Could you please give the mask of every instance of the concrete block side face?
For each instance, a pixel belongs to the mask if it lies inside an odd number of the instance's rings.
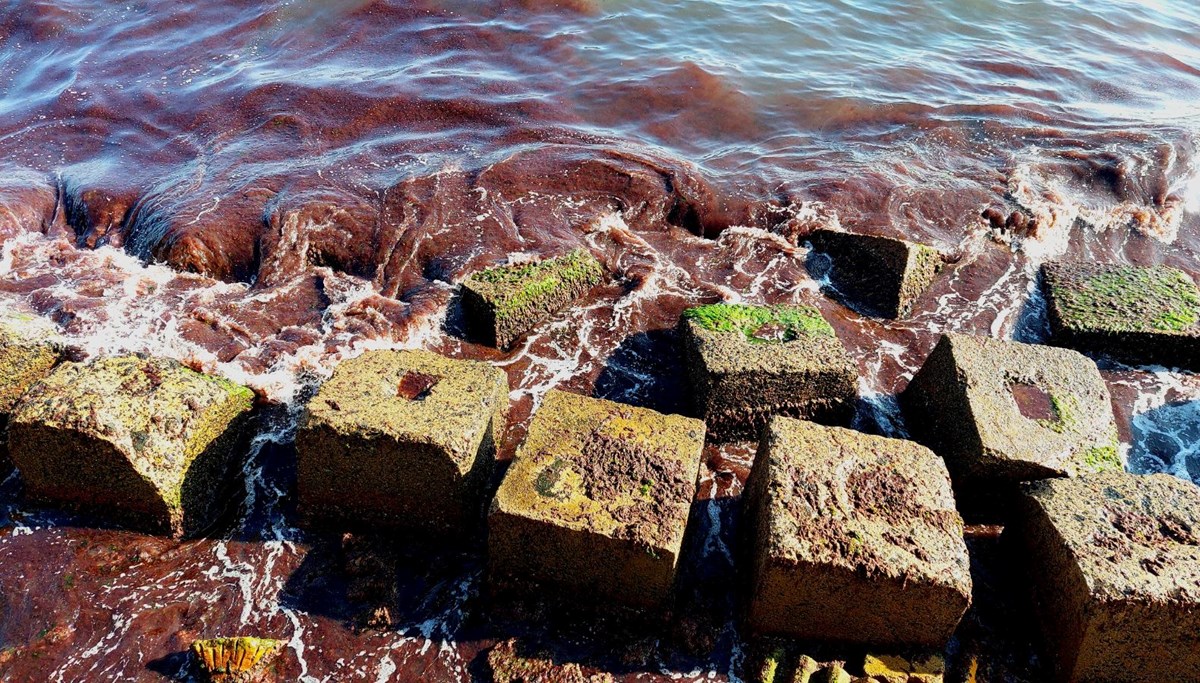
[[[914,302],[930,287],[943,265],[940,255],[933,248],[887,237],[853,234],[821,229],[812,235],[812,242],[818,251],[828,254],[833,261],[831,280],[835,287],[849,299],[851,304],[867,313],[888,318],[900,318],[908,315]]]
[[[965,378],[960,375],[955,362],[952,340],[944,334],[901,396],[901,403],[909,426],[918,441],[943,457],[950,472],[956,483],[969,478],[970,463],[982,457],[983,448],[967,394]]]

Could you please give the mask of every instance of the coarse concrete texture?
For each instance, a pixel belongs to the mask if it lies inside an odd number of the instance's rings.
[[[52,325],[46,320],[35,316],[0,310],[0,477],[8,476],[13,466],[8,452],[7,439],[7,425],[18,402],[34,384],[47,376],[62,359],[62,347]]]
[[[935,248],[899,239],[872,235],[863,235],[823,229],[814,232],[809,238],[815,250],[828,256],[833,263],[828,278],[830,283],[846,300],[847,304],[865,313],[886,318],[903,318],[909,314],[915,301],[930,287],[944,266],[941,254]]]

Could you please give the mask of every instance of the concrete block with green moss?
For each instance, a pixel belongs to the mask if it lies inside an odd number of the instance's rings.
[[[203,375],[172,360],[128,356],[59,365],[48,377],[30,389],[11,417],[9,435],[11,457],[22,475],[26,496],[39,502],[82,509],[116,523],[154,533],[194,536],[207,530],[225,508],[232,492],[240,487],[239,441],[254,403],[252,390],[220,378]]]
[[[506,373],[483,362],[451,359],[431,352],[415,350],[372,351],[340,364],[310,402],[296,439],[298,508],[307,523],[358,529],[383,524],[420,532],[461,531],[482,520],[483,498],[494,458],[495,447],[504,434],[509,392]]]
[[[212,683],[261,683],[278,680],[278,676],[271,674],[270,669],[279,653],[284,648],[284,642],[280,640],[243,636],[202,639],[192,642],[191,649],[194,665],[202,680]]]
[[[7,438],[7,425],[12,413],[19,401],[34,384],[47,376],[62,358],[62,347],[50,322],[38,317],[7,312],[0,312],[0,479],[12,471],[12,463],[8,453]]]
[[[747,485],[745,502],[751,545],[751,594],[747,625],[758,633],[808,640],[826,640],[874,645],[941,647],[947,642],[971,601],[971,581],[963,521],[955,507],[950,480],[942,459],[914,442],[886,438],[775,416],[765,428]]]
[[[1025,584],[1032,593],[1034,612],[1042,629],[1054,674],[1051,681],[1200,681],[1200,487],[1165,474],[1138,476],[1117,471],[1027,484],[1016,521],[1004,530],[1025,570]]]
[[[1085,263],[1056,262],[1043,265],[1042,271],[1053,344],[1092,353],[1107,355],[1127,363],[1138,364],[1156,364],[1200,370],[1200,290],[1189,276],[1181,270],[1165,266],[1147,267]]]
[[[889,237],[855,234],[823,229],[813,233],[810,238],[815,251],[827,255],[832,262],[828,277],[830,283],[848,305],[866,314],[887,318],[901,318],[908,315],[914,303],[932,284],[945,264],[940,253],[932,247]]]
[[[769,416],[777,414],[835,424],[847,423],[852,416],[857,395],[857,367],[820,312],[811,306],[761,306],[720,303],[690,308],[683,312],[679,326],[697,416],[705,420],[711,436],[718,439],[755,438]]]
[[[584,600],[643,608],[661,606],[669,596],[696,487],[704,439],[704,424],[697,420],[554,390],[548,393],[532,421],[528,432],[494,499],[489,517],[489,569],[493,578],[503,584],[564,589]]]
[[[576,249],[562,256],[528,264],[493,267],[473,274],[462,283],[462,299],[468,332],[482,343],[506,350],[548,316],[581,297],[602,280],[604,271],[599,261],[585,249]]]
[[[947,460],[961,507],[968,517],[999,521],[1022,481],[1075,475],[1084,472],[1123,468],[1110,394],[1094,362],[1073,350],[956,334],[943,336],[900,398],[913,436]]]

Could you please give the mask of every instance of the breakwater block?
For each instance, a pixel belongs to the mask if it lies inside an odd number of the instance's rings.
[[[453,359],[420,350],[375,350],[341,363],[309,403],[296,439],[298,507],[306,523],[368,529],[377,524],[428,532],[464,530],[482,519],[483,497],[494,458],[495,445],[504,433],[509,390],[505,373],[483,362]]]
[[[49,376],[31,388],[12,415],[9,432],[11,457],[22,475],[26,496],[39,502],[79,508],[135,529],[175,536],[199,534],[208,528],[223,510],[235,483],[237,446],[255,399],[252,390],[229,381],[200,374],[172,360],[130,356],[59,365]]]
[[[528,651],[524,644],[514,639],[509,639],[499,643],[488,651],[486,659],[492,683],[524,683],[538,681],[568,683],[615,683],[614,676],[605,672],[588,673],[580,664],[572,662],[556,662],[550,652]]]
[[[202,680],[212,683],[258,683],[278,679],[270,674],[270,668],[285,644],[281,640],[242,636],[205,639],[194,641],[191,646],[194,665]]]
[[[1200,370],[1200,290],[1187,274],[1175,268],[1057,262],[1042,265],[1042,274],[1051,330],[1051,343],[1091,353],[1107,355],[1124,362],[1136,364],[1154,364]]]
[[[1194,484],[1163,474],[1143,476],[1112,472],[1027,484],[1018,519],[1004,534],[1023,551],[1018,556],[1028,568],[1028,581],[1057,677],[1060,681],[1200,681],[1200,490]]]
[[[533,263],[489,268],[471,275],[462,284],[462,301],[469,335],[481,342],[505,351],[548,316],[581,297],[602,280],[604,271],[599,261],[585,249],[576,249],[562,256]]]
[[[770,416],[776,414],[834,424],[847,423],[852,416],[857,395],[857,367],[819,310],[810,306],[760,306],[721,303],[686,309],[679,324],[697,416],[705,420],[712,436],[718,439],[755,438]]]
[[[962,519],[955,508],[949,476],[941,459],[919,444],[776,416],[765,428],[747,485],[746,512],[752,535],[752,585],[747,624],[756,632],[805,639],[880,645],[941,647],[947,642],[971,600],[971,580]]]
[[[914,436],[946,459],[963,511],[987,517],[999,515],[1017,492],[1017,482],[1109,469],[1122,470],[1115,421],[1107,388],[1094,362],[1072,350],[964,335],[944,334],[900,398]]]
[[[7,445],[7,426],[13,412],[19,401],[34,384],[47,376],[62,358],[61,347],[49,322],[37,317],[11,313],[0,313],[0,478],[6,476],[13,468]]]
[[[521,586],[536,585],[565,588],[581,599],[640,608],[660,607],[669,596],[696,487],[704,440],[704,424],[697,420],[558,391],[550,391],[531,422],[528,434],[498,490],[489,515],[489,568],[494,578]]]
[[[848,305],[869,315],[887,318],[903,318],[909,314],[915,301],[931,286],[944,264],[941,254],[932,247],[889,237],[855,234],[823,229],[814,232],[809,238],[815,251],[827,255],[833,263],[828,276],[829,281]]]

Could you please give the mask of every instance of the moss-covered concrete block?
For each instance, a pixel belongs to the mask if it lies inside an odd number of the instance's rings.
[[[752,589],[747,624],[757,632],[806,639],[882,645],[943,646],[971,601],[971,579],[961,517],[955,508],[949,476],[941,459],[921,445],[777,416],[766,426],[747,485],[746,510],[752,536]]]
[[[931,286],[944,264],[942,256],[935,248],[899,239],[869,235],[861,235],[823,229],[813,233],[810,238],[815,251],[827,255],[832,262],[832,268],[828,275],[829,281],[850,306],[867,314],[888,318],[901,318],[908,315],[914,302]]]
[[[1107,355],[1128,363],[1155,364],[1200,370],[1200,290],[1185,272],[1165,266],[1145,267],[1088,263],[1057,263],[1044,264],[1042,273],[1053,343],[1091,353]]]
[[[32,316],[3,312],[0,315],[0,478],[7,476],[12,469],[12,463],[8,452],[7,435],[7,426],[12,413],[19,401],[34,384],[47,376],[62,358],[62,349],[51,324],[43,319]]]
[[[1058,680],[1098,682],[1137,681],[1200,681],[1200,489],[1191,483],[1163,474],[1144,476],[1113,472],[1027,484],[1016,522],[1004,531],[1028,569],[1028,582]]]
[[[279,640],[244,636],[205,639],[194,641],[191,646],[194,665],[201,679],[213,683],[256,683],[276,679],[267,673],[272,663],[284,646],[284,642]]]
[[[1018,482],[1109,469],[1122,470],[1116,426],[1107,387],[1093,361],[1072,350],[964,335],[944,334],[900,398],[913,435],[945,459],[965,511],[991,516],[1016,494]]]
[[[604,271],[599,261],[585,249],[576,249],[562,256],[528,264],[494,267],[473,274],[462,283],[462,299],[468,330],[473,337],[484,343],[506,350],[549,315],[581,297],[602,280]]]
[[[452,359],[419,350],[372,351],[342,363],[310,402],[296,439],[299,510],[307,522],[359,528],[382,524],[419,531],[461,531],[482,517],[483,495],[494,458],[495,447],[504,433],[509,390],[505,373],[483,362]]]
[[[528,434],[498,490],[489,515],[489,569],[495,577],[519,584],[564,588],[586,600],[645,608],[661,605],[669,596],[695,490],[704,440],[704,424],[697,420],[558,391],[550,391],[532,420]]]
[[[31,388],[10,418],[10,453],[23,478],[26,495],[37,501],[79,508],[148,532],[175,535],[196,535],[210,526],[226,506],[238,467],[235,449],[255,400],[252,390],[229,381],[197,373],[172,360],[129,356],[60,365],[45,379]]]
[[[712,436],[719,439],[755,438],[771,415],[783,415],[834,424],[847,423],[852,416],[857,395],[857,367],[820,312],[811,306],[758,306],[739,304],[715,304],[686,309],[679,324],[697,416],[705,420]]]

